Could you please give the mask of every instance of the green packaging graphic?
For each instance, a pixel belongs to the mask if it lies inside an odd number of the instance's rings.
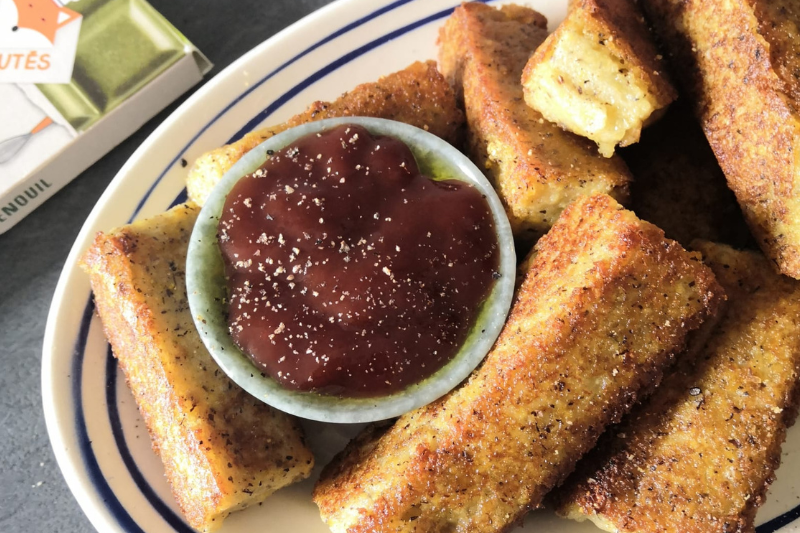
[[[13,24],[9,39],[0,39],[0,120],[0,233],[7,230],[78,174],[133,132],[182,93],[201,80],[212,65],[187,39],[145,0],[81,0],[71,2],[68,8],[59,0],[0,0],[0,18]],[[37,71],[37,67],[46,64],[53,72]],[[25,60],[36,58],[30,62],[31,69],[25,69]],[[54,79],[68,83],[44,83]]]
[[[72,9],[82,14],[84,18],[76,54],[72,80],[67,84],[38,84],[39,89],[76,130],[84,130],[105,114],[112,110],[184,56],[186,49],[192,45],[168,22],[144,0],[82,0],[71,5]]]

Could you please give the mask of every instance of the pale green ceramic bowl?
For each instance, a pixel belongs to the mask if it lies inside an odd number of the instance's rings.
[[[269,139],[249,152],[230,169],[212,192],[202,209],[192,235],[187,257],[187,286],[190,309],[202,340],[216,361],[232,380],[255,397],[276,408],[296,416],[319,421],[346,423],[368,422],[392,418],[424,405],[444,395],[468,377],[483,359],[494,343],[505,321],[513,295],[516,260],[510,226],[499,198],[483,174],[469,159],[443,140],[418,128],[397,122],[373,118],[348,117],[319,121],[295,127]],[[229,333],[225,316],[226,285],[223,262],[216,239],[219,218],[227,195],[240,178],[256,170],[265,162],[268,150],[279,150],[303,136],[329,129],[340,124],[359,124],[374,134],[393,136],[409,145],[424,175],[461,179],[473,185],[485,195],[491,207],[500,246],[500,276],[481,308],[475,325],[461,349],[451,361],[430,377],[399,392],[375,398],[345,398],[288,390],[267,375],[236,347]]]

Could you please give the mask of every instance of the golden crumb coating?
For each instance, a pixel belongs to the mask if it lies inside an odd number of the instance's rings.
[[[526,102],[549,120],[572,132],[595,141],[602,156],[611,157],[616,145],[627,146],[638,141],[643,127],[658,116],[678,96],[665,71],[665,66],[650,36],[647,26],[635,0],[577,0],[571,5],[566,18],[535,52],[526,65],[521,78]]]
[[[631,209],[641,218],[653,223],[665,231],[665,235],[688,247],[695,238],[730,244],[739,247],[755,245],[733,192],[728,187],[724,176],[700,127],[688,106],[676,104],[670,107],[665,116],[644,133],[640,143],[620,151],[620,155],[625,159],[635,178],[631,188]]]
[[[306,123],[329,118],[349,116],[363,116],[389,119],[410,124],[430,132],[456,146],[461,146],[464,119],[463,114],[456,104],[452,89],[439,72],[434,61],[414,63],[405,69],[381,78],[376,82],[361,84],[332,102],[314,102],[303,112],[280,124],[251,132],[238,141],[211,151],[198,158],[190,170],[187,179],[189,199],[202,206],[211,191],[226,171],[250,150],[267,139],[287,129]]]
[[[775,273],[761,253],[737,251],[726,246],[705,242],[696,244],[729,296],[727,309],[696,356],[683,356],[675,373],[669,375],[649,400],[634,410],[617,430],[581,462],[577,471],[556,496],[558,513],[579,520],[592,519],[609,531],[709,533],[753,532],[756,509],[763,503],[779,461],[786,428],[796,418],[800,364],[800,284]]]
[[[580,457],[591,448],[606,425],[617,421],[639,398],[652,390],[675,352],[682,348],[686,335],[715,311],[724,294],[708,268],[674,242],[665,240],[661,230],[636,218],[607,195],[595,195],[575,201],[540,241],[502,333],[483,364],[462,387],[434,403],[407,414],[389,428],[373,427],[352,443],[323,472],[313,494],[323,518],[334,533],[399,532],[438,533],[490,533],[508,530],[569,474]]]
[[[708,140],[741,206],[748,224],[765,254],[781,272],[795,278],[800,278],[800,115],[798,93],[800,66],[800,7],[796,0],[642,0],[643,8],[664,45],[676,76],[682,83],[694,105]]]
[[[446,78],[454,85],[457,96],[465,105],[468,127],[468,147],[470,155],[479,167],[484,169],[501,197],[516,236],[530,241],[548,230],[565,207],[578,197],[598,192],[610,194],[621,202],[627,199],[630,173],[619,157],[602,158],[592,142],[565,131],[525,104],[520,78],[528,58],[546,37],[546,19],[534,10],[509,4],[497,9],[476,2],[459,6],[440,31],[440,67]]]
[[[190,203],[178,206],[160,215],[100,234],[82,259],[82,267],[90,276],[98,313],[107,336],[149,431],[154,449],[161,457],[174,495],[184,515],[195,529],[210,531],[216,529],[230,512],[262,501],[277,489],[307,477],[313,466],[313,457],[305,444],[301,428],[293,418],[256,400],[230,380],[206,350],[194,325],[188,305],[185,283],[185,262],[190,235],[200,208]]]

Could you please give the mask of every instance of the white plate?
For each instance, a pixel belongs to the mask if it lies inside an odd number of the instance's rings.
[[[130,395],[112,357],[91,303],[88,279],[76,263],[96,232],[163,211],[183,196],[185,170],[181,164],[262,124],[275,124],[302,110],[315,99],[331,100],[355,85],[401,69],[416,60],[435,58],[436,31],[459,0],[340,0],[309,16],[260,45],[210,81],[171,116],[140,147],[110,184],[87,220],[72,249],[55,292],[44,341],[42,370],[45,419],[56,457],[69,486],[94,526],[101,532],[190,532],[171,496],[160,461],[151,450],[148,437]],[[232,515],[223,526],[222,532],[327,532],[310,497],[313,479],[277,492],[261,506]],[[758,513],[759,533],[771,532],[788,525],[781,531],[800,531],[800,487],[800,429],[794,427],[784,448],[783,463],[765,506]],[[344,445],[355,428],[307,423],[308,434],[320,466]],[[547,510],[532,514],[522,531],[595,532],[594,526],[557,519]],[[546,15],[553,25],[563,18],[567,0],[523,0]]]

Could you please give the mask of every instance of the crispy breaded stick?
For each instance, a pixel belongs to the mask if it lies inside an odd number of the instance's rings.
[[[695,238],[730,244],[739,247],[751,244],[752,238],[733,193],[728,189],[725,178],[700,127],[688,106],[676,103],[671,106],[665,117],[645,131],[640,142],[619,152],[636,178],[631,187],[631,208],[639,217],[653,223],[665,231],[665,235],[688,247]]]
[[[332,102],[314,102],[303,112],[280,124],[255,131],[246,135],[239,141],[211,151],[196,160],[187,177],[188,197],[199,205],[204,203],[210,192],[225,172],[247,152],[265,140],[287,129],[305,123],[330,118],[346,116],[366,116],[390,119],[410,124],[430,132],[459,147],[463,132],[463,114],[456,104],[452,90],[439,72],[434,61],[414,63],[403,70],[383,77],[376,82],[359,85]]]
[[[677,94],[667,76],[662,59],[652,41],[643,17],[634,0],[579,0],[572,3],[566,18],[535,52],[526,65],[521,78],[526,102],[550,121],[596,142],[602,155],[611,157],[616,145],[626,146],[638,141],[642,129],[676,98]]]
[[[204,346],[195,328],[187,301],[184,267],[189,239],[199,208],[185,203],[157,216],[98,235],[92,247],[85,253],[81,265],[90,275],[98,312],[111,345],[151,436],[153,448],[161,457],[176,500],[192,527],[206,531],[215,530],[230,512],[260,502],[277,489],[307,477],[313,465],[313,457],[304,442],[302,431],[293,418],[264,404],[241,389],[222,372]]]
[[[800,283],[774,273],[766,259],[760,253],[735,251],[727,246],[703,243],[698,246],[728,294],[728,308],[697,357],[685,358],[648,401],[634,409],[621,426],[581,462],[577,472],[557,495],[559,514],[579,520],[591,519],[604,529],[623,532],[753,532],[756,510],[763,502],[779,461],[786,428],[796,419],[800,365]]]
[[[661,230],[636,218],[605,194],[579,199],[567,208],[549,233],[541,239],[504,330],[482,366],[464,386],[439,401],[403,416],[385,434],[374,428],[355,441],[325,469],[313,495],[324,520],[335,533],[388,532],[463,532],[488,533],[508,530],[571,472],[579,458],[592,447],[606,425],[619,419],[639,397],[653,388],[675,352],[681,349],[686,335],[715,311],[724,294],[707,267],[673,241],[665,241]]]
[[[694,103],[703,128],[753,233],[767,257],[773,261],[781,272],[795,278],[800,278],[800,126],[800,82],[797,78],[800,66],[798,25],[800,21],[800,9],[793,0],[642,0],[643,8],[663,42],[675,74]]]
[[[528,58],[547,35],[545,18],[532,9],[511,5],[496,9],[477,3],[467,3],[457,8],[440,31],[440,67],[465,106],[468,125],[468,143],[470,155],[479,167],[485,169],[503,201],[516,236],[528,241],[546,232],[566,206],[578,197],[596,192],[606,192],[622,202],[627,198],[630,175],[623,161],[619,157],[602,158],[592,142],[574,135],[545,120],[542,115],[525,104],[520,78]]]

